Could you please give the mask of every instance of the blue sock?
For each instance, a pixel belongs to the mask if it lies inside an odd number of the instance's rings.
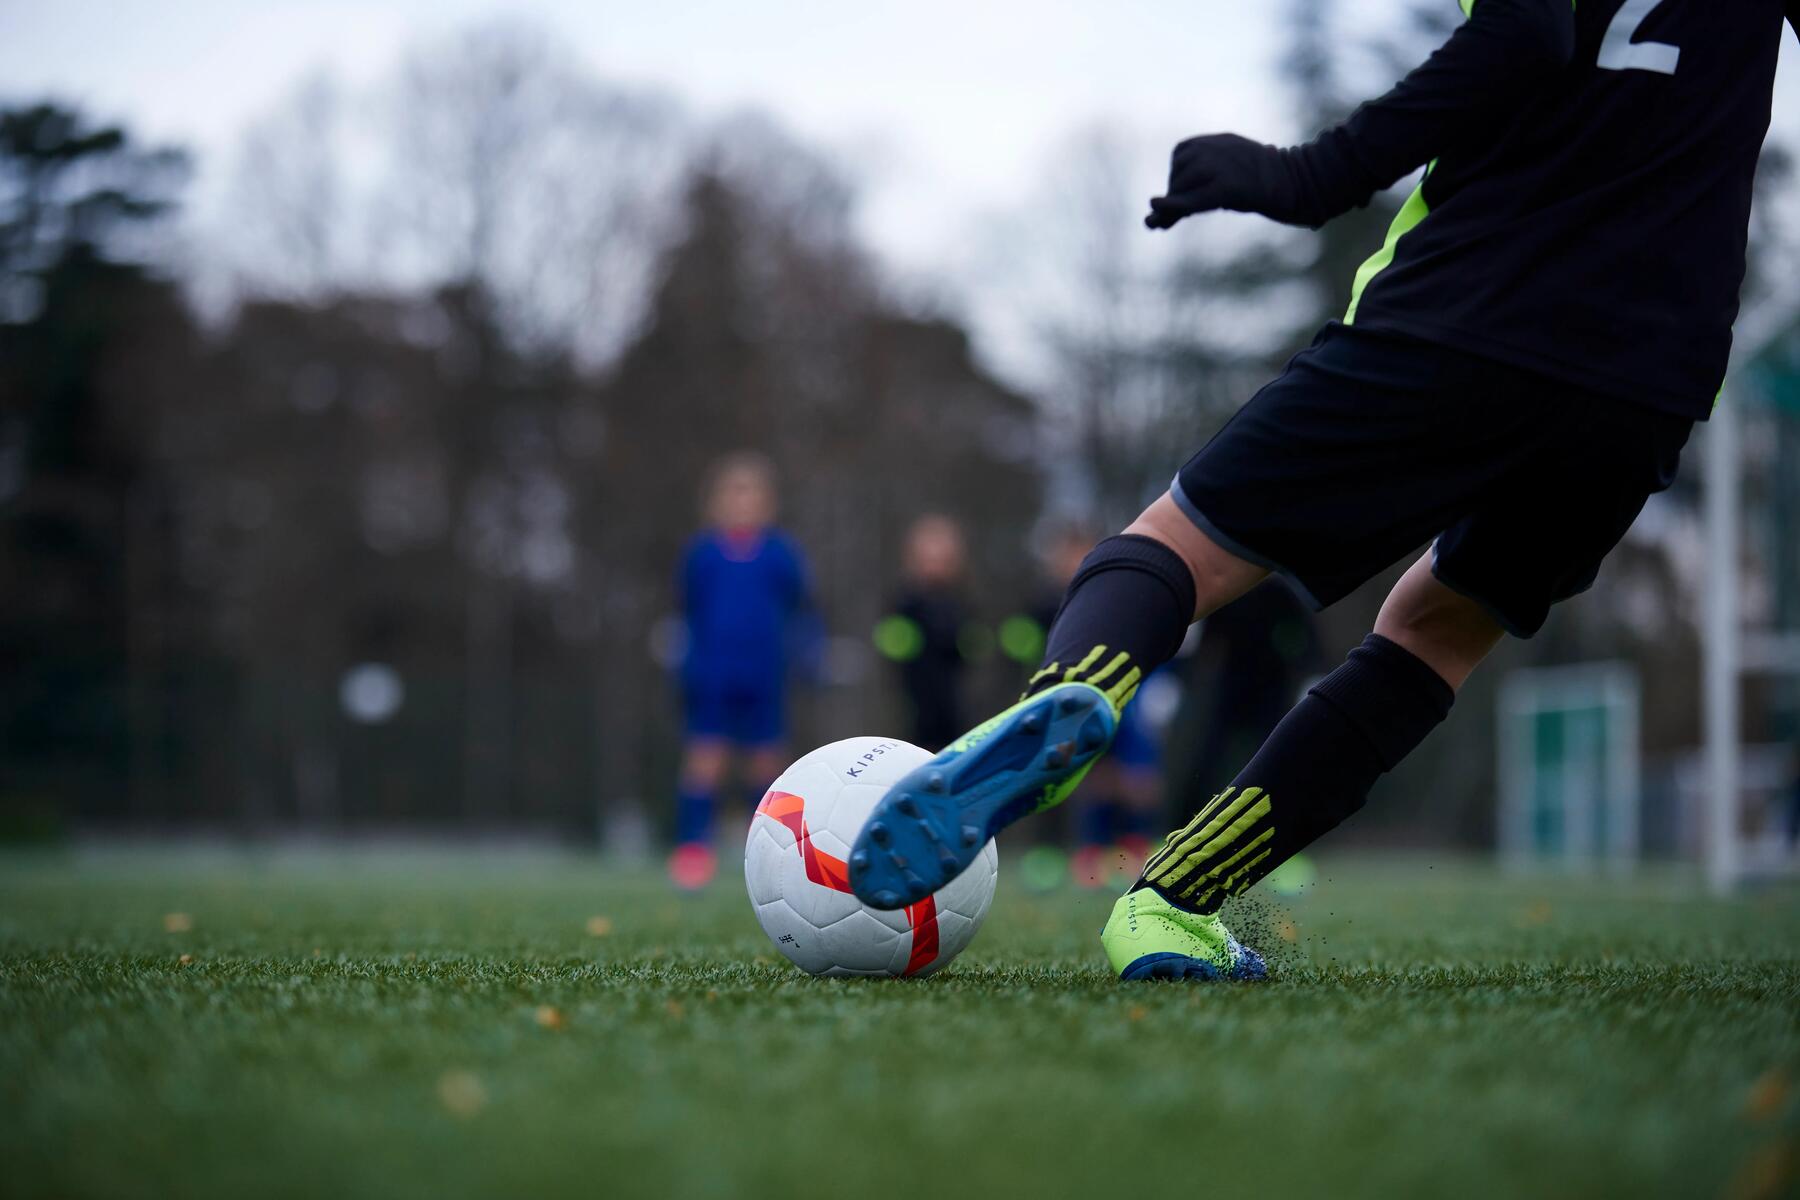
[[[713,840],[716,800],[713,792],[684,785],[678,793],[676,808],[676,840],[678,844],[697,843],[710,844]]]

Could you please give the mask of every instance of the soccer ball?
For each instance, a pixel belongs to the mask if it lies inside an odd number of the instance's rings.
[[[941,969],[969,945],[990,908],[997,880],[997,849],[990,840],[965,872],[931,896],[902,910],[882,911],[864,906],[849,890],[847,858],[856,835],[882,796],[907,772],[933,757],[928,751],[896,739],[861,737],[831,743],[800,758],[775,781],[753,816],[745,853],[745,880],[758,921],[779,950],[804,971],[823,976],[924,976]]]

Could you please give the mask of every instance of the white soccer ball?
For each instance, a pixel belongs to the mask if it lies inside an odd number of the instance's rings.
[[[779,950],[804,971],[823,976],[924,976],[941,969],[970,944],[991,906],[997,880],[997,849],[991,839],[966,871],[927,899],[901,910],[883,911],[864,906],[849,890],[847,861],[852,843],[878,801],[904,774],[933,757],[928,751],[896,739],[861,737],[831,743],[800,758],[775,781],[753,816],[745,853],[745,880],[758,921]]]

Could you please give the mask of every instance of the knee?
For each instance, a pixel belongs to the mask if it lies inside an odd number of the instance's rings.
[[[1123,533],[1151,538],[1167,546],[1181,558],[1192,576],[1196,598],[1195,619],[1200,619],[1240,596],[1268,576],[1267,569],[1250,563],[1227,551],[1204,532],[1182,511],[1170,494],[1165,493],[1139,516]]]
[[[1457,690],[1504,635],[1503,629],[1478,603],[1444,586],[1431,573],[1426,560],[1422,560],[1405,575],[1383,604],[1373,632],[1393,642],[1430,666]]]
[[[747,764],[747,769],[750,776],[749,783],[757,788],[766,788],[778,777],[785,768],[784,757],[780,751],[772,748],[757,750],[751,755]]]
[[[684,751],[681,768],[681,782],[686,787],[707,790],[715,789],[722,783],[727,763],[727,752],[724,746],[706,742],[689,744]]]

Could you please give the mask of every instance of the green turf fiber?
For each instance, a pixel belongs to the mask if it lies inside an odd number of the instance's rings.
[[[954,969],[931,981],[835,982],[806,979],[768,947],[735,880],[685,900],[657,881],[570,859],[112,857],[0,859],[0,1193],[11,1196],[590,1195],[942,1196],[1283,1195],[1756,1195],[1790,1190],[1800,1107],[1785,1084],[1800,1074],[1800,894],[1784,889],[1721,904],[1666,878],[1625,882],[1514,879],[1451,864],[1327,862],[1317,887],[1238,930],[1276,952],[1275,977],[1265,985],[1117,985],[1104,974],[1096,935],[1111,898],[1073,892],[1037,899],[1003,886],[988,926]]]

